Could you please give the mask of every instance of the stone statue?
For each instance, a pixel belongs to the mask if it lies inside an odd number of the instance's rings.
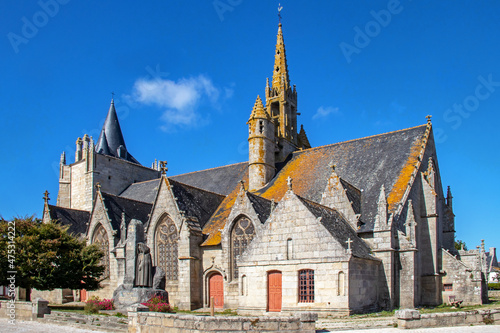
[[[138,243],[137,246],[136,265],[135,286],[140,287],[152,287],[153,282],[152,265],[152,261],[149,247],[142,243]]]

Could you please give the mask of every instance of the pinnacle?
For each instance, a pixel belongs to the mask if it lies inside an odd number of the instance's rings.
[[[270,117],[269,116],[265,109],[262,101],[259,95],[258,95],[252,111],[251,118],[264,118],[268,119]]]

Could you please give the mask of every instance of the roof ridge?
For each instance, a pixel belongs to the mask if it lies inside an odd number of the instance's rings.
[[[246,163],[248,163],[248,161],[243,161],[245,162],[239,162],[231,164],[215,167],[201,170],[195,171],[190,172],[176,175],[170,177],[175,177],[187,175],[202,172],[217,169],[227,167],[236,165]]]
[[[334,146],[336,145],[348,143],[356,141],[378,137],[385,135],[392,134],[396,133],[411,130],[420,127],[425,127],[428,125],[426,124],[422,124],[424,125],[420,125],[404,129],[397,130],[379,134],[369,136],[360,138],[343,141],[331,144],[324,145],[293,152],[293,155],[300,154],[304,152],[307,152],[322,148]]]
[[[225,198],[226,196],[221,194],[210,191],[197,187],[181,182],[174,179],[170,179],[168,176],[167,178],[170,183],[172,181],[176,183],[181,184],[184,186],[188,187],[201,191],[212,194],[216,195],[220,197]]]
[[[48,204],[49,208],[52,207],[61,208],[61,209],[77,211],[90,213],[90,211],[78,209],[71,208],[65,207],[54,205]]]
[[[132,199],[125,197],[124,197],[101,191],[101,194],[106,196],[110,196],[125,200],[131,201],[143,204],[152,205],[152,204],[143,201],[135,200],[137,199]]]

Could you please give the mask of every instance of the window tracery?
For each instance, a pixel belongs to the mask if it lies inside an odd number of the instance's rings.
[[[231,259],[232,275],[233,279],[238,278],[238,273],[237,260],[238,256],[242,254],[245,250],[253,238],[255,234],[255,229],[251,221],[246,217],[241,217],[234,225],[232,229],[231,236]]]
[[[166,280],[178,280],[178,234],[177,229],[174,223],[170,218],[166,217],[156,228],[156,252],[155,250],[156,258],[156,265],[164,269]]]
[[[107,233],[105,229],[101,223],[96,228],[93,236],[92,243],[98,245],[101,250],[104,254],[103,258],[101,260],[101,264],[106,268],[102,276],[103,279],[109,278],[110,274],[110,269],[109,246],[109,241]]]

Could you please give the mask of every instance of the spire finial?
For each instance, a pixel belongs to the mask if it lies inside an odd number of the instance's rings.
[[[432,115],[428,115],[426,116],[427,122],[428,123],[430,124],[431,122]]]
[[[114,95],[115,95],[114,91],[111,92],[112,98],[112,103],[114,103]]]
[[[240,180],[240,192],[245,192],[245,182],[242,180]]]
[[[49,193],[47,190],[44,192],[44,196],[43,198],[46,204],[47,204],[50,199],[49,197]]]
[[[162,175],[166,175],[166,174],[168,170],[167,165],[167,161],[159,161],[160,163],[160,170]]]
[[[101,187],[101,186],[100,182],[97,182],[95,185],[96,188],[99,192]]]
[[[278,7],[278,11],[279,23],[281,26],[281,21],[282,17],[281,15],[281,11],[283,8],[279,2]]]
[[[286,178],[287,182],[287,185],[289,190],[292,190],[292,184],[293,180],[290,176]]]

